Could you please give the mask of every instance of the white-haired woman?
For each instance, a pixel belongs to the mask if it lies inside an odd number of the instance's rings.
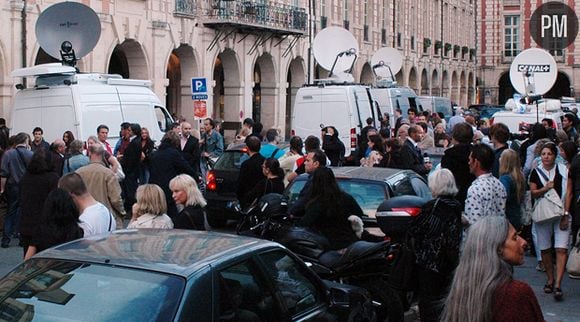
[[[152,184],[146,184],[139,186],[136,192],[136,202],[132,207],[132,218],[127,228],[154,228],[169,229],[173,228],[173,223],[170,217],[166,215],[167,209],[167,205],[164,192],[158,185]]]
[[[530,286],[523,282],[513,279],[513,265],[523,265],[526,242],[509,222],[507,218],[500,216],[488,216],[482,218],[470,227],[462,253],[445,306],[441,321],[448,322],[468,321],[473,322],[495,321],[526,322],[544,321],[543,315],[536,297]]]
[[[418,285],[419,307],[421,321],[439,321],[442,310],[442,304],[453,277],[453,272],[459,260],[459,249],[462,235],[461,214],[461,204],[454,198],[458,191],[453,174],[447,169],[439,169],[430,174],[428,184],[434,199],[426,203],[422,208],[421,215],[412,222],[408,232],[415,242],[415,251]]]
[[[182,174],[175,177],[169,182],[169,186],[172,192],[172,196],[176,204],[181,205],[184,207],[177,215],[173,217],[174,228],[181,229],[206,230],[207,225],[204,209],[207,203],[197,185],[194,179],[190,175]]]

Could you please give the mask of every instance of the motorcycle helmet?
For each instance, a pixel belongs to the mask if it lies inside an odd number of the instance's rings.
[[[287,207],[288,205],[287,198],[281,194],[274,193],[270,193],[265,195],[259,200],[258,207],[264,218],[270,218],[277,215],[285,215],[287,212]]]

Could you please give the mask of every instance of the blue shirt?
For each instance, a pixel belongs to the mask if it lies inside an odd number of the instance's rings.
[[[269,144],[262,145],[260,150],[260,154],[265,158],[269,158],[273,155],[275,150],[278,149],[274,156],[277,159],[281,158],[285,153],[281,148],[280,150],[277,146],[267,143]]]

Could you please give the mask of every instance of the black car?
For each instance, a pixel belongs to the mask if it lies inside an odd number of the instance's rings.
[[[219,157],[206,177],[206,190],[204,195],[207,201],[207,205],[206,210],[208,223],[213,227],[223,227],[226,223],[228,219],[239,219],[238,215],[233,206],[237,201],[238,178],[241,165],[247,157],[247,148],[244,143],[229,148]],[[282,150],[287,151],[290,145],[284,143],[277,146]]]
[[[427,199],[431,199],[431,194],[425,179],[411,170],[406,170],[375,167],[336,167],[332,169],[341,189],[353,196],[367,217],[364,224],[371,226],[376,225],[375,216],[376,211],[383,201],[395,196],[409,195],[416,196]],[[288,198],[290,207],[292,203],[296,201],[300,192],[304,186],[308,177],[305,173],[295,179],[286,189],[285,194]]]
[[[361,320],[373,321],[374,310],[365,290],[351,286],[322,281],[296,256],[279,244],[253,238],[210,232],[144,229],[140,230],[122,230],[109,234],[93,236],[68,243],[40,253],[20,265],[0,280],[0,320],[9,321],[197,321],[345,321],[353,314]]]

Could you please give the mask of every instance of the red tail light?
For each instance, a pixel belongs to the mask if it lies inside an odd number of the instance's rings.
[[[291,131],[291,136],[295,136],[296,134],[295,135],[295,131],[293,128]]]
[[[489,121],[489,126],[492,126],[494,122],[494,118],[492,117]]]
[[[410,207],[406,208],[393,208],[392,211],[395,212],[404,212],[408,214],[412,217],[414,217],[419,215],[421,211],[421,208],[415,208]]]
[[[207,190],[211,191],[215,191],[217,189],[217,185],[215,175],[211,170],[207,175],[206,182]]]
[[[356,129],[355,128],[351,128],[350,131],[350,144],[352,149],[355,149],[357,145]]]

